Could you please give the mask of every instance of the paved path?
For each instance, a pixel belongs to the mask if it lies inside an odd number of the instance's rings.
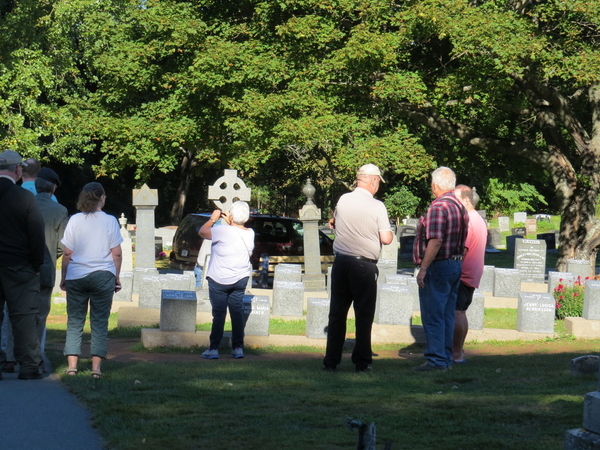
[[[76,398],[63,387],[56,374],[52,373],[39,380],[18,380],[18,373],[3,373],[3,380],[0,380],[0,447],[6,449],[51,450],[77,449],[98,450],[103,449],[102,440],[91,424],[90,414]]]

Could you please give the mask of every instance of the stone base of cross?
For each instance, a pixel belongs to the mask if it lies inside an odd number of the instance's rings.
[[[226,169],[223,176],[216,180],[215,184],[208,187],[208,199],[213,201],[218,209],[225,211],[228,211],[232,204],[236,201],[250,201],[251,197],[251,189],[246,187],[244,182],[237,176],[237,170]]]

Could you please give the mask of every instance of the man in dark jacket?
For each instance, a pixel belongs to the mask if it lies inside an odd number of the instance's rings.
[[[0,154],[0,232],[0,320],[4,317],[3,304],[7,303],[14,336],[14,354],[20,365],[19,378],[25,380],[42,378],[39,368],[41,356],[38,336],[36,330],[36,322],[38,314],[39,277],[38,273],[43,262],[45,248],[44,223],[32,193],[15,184],[21,178],[23,161],[19,154],[8,149]],[[4,367],[6,356],[0,349],[0,370]]]
[[[44,354],[46,329],[46,320],[51,308],[51,298],[56,276],[56,261],[58,256],[62,255],[63,247],[61,242],[68,219],[68,212],[66,208],[52,199],[55,190],[60,184],[59,176],[51,169],[43,167],[38,173],[35,182],[36,194],[35,199],[44,221],[46,249],[43,263],[40,270],[39,316],[37,330],[42,355]]]

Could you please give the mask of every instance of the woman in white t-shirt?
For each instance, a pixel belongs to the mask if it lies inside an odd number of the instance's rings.
[[[104,189],[100,183],[93,182],[85,185],[78,198],[77,207],[81,212],[71,217],[68,223],[62,240],[63,246],[61,289],[66,290],[68,323],[64,353],[68,360],[67,375],[76,375],[79,356],[81,352],[82,335],[89,303],[90,309],[92,377],[101,378],[101,363],[107,353],[108,321],[114,293],[121,288],[119,277],[122,258],[121,243],[123,239],[120,233],[119,225],[115,217],[102,212],[106,197]]]
[[[210,337],[210,347],[202,353],[202,358],[213,359],[219,359],[218,349],[222,338],[227,309],[229,309],[232,325],[232,357],[237,358],[243,358],[244,323],[243,298],[251,271],[250,256],[254,247],[254,231],[244,226],[249,218],[249,207],[246,202],[238,201],[231,206],[229,213],[218,210],[213,211],[210,219],[199,229],[199,234],[202,238],[212,240],[211,255],[206,275],[209,286],[209,297],[211,302],[213,319]],[[213,226],[219,221],[219,226]]]

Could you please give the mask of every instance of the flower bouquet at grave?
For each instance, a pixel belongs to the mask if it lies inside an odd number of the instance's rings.
[[[582,317],[584,298],[585,284],[581,282],[581,277],[578,276],[576,280],[571,282],[559,278],[559,283],[554,289],[553,294],[555,301],[555,315],[556,319],[562,320],[567,317]]]

